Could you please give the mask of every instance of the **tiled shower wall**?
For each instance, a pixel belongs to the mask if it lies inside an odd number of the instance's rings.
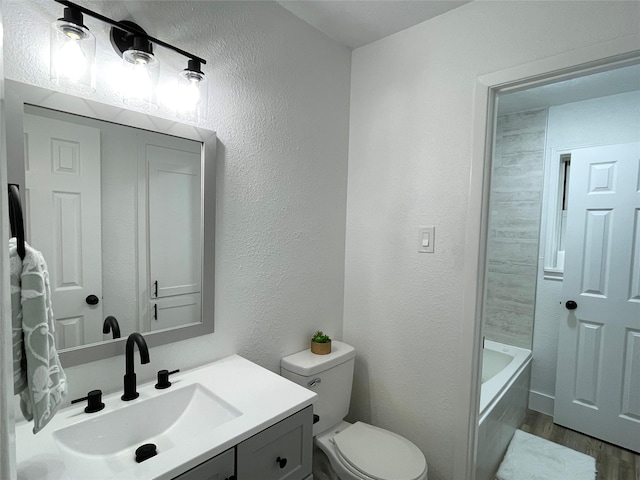
[[[543,185],[543,172],[547,118],[547,108],[498,116],[496,130],[490,194],[490,204],[484,318],[484,333],[487,339],[515,346],[532,349],[538,249]]]

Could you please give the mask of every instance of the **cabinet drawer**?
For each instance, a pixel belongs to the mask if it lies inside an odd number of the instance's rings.
[[[174,478],[174,480],[235,480],[234,473],[234,458],[235,448],[231,449],[206,461],[190,470]]]
[[[236,470],[237,480],[302,480],[311,474],[312,456],[312,423],[313,417],[312,406],[308,407],[248,439],[237,446],[237,461]]]

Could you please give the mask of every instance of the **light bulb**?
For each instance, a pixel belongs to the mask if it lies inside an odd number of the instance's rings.
[[[139,63],[134,65],[130,75],[129,94],[132,97],[139,98],[143,98],[152,87],[152,83],[148,72],[146,68],[146,64]]]
[[[68,28],[63,29],[63,33],[69,38],[73,40],[79,40],[83,38],[84,38],[83,32],[81,30],[74,28],[70,28],[66,27]]]
[[[186,110],[190,110],[195,109],[201,100],[199,80],[190,79],[188,83],[183,86],[180,97],[181,102],[180,103],[182,109]]]
[[[124,99],[125,103],[141,109],[149,109],[157,107],[155,99],[157,83],[159,74],[159,63],[152,53],[138,50],[131,49],[123,52],[123,63],[126,74],[123,91]]]
[[[58,50],[55,58],[56,66],[59,75],[63,76],[72,81],[76,81],[83,75],[87,68],[86,64],[87,60],[85,55],[80,46],[80,44],[77,40],[69,38]]]

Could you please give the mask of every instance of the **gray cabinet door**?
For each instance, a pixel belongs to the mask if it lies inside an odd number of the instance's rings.
[[[231,449],[209,460],[178,476],[173,480],[234,480],[234,452],[234,448]]]
[[[313,416],[312,407],[310,406],[304,409],[241,443],[237,447],[237,480],[302,480],[311,474],[313,441],[312,434],[312,426]]]

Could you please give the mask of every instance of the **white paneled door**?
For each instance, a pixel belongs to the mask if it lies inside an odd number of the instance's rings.
[[[571,152],[571,168],[568,202],[566,249],[563,294],[566,310],[560,325],[554,422],[640,453],[640,142],[620,145],[576,149]]]
[[[200,236],[201,216],[201,160],[200,145],[194,142],[193,152],[163,145],[156,139],[155,144],[144,142],[144,153],[148,169],[148,203],[150,275],[155,297],[163,297],[200,292],[201,272],[201,240]]]
[[[148,284],[149,296],[148,311],[142,313],[141,318],[148,318],[148,329],[153,331],[200,322],[201,318],[202,218],[202,190],[201,157],[202,143],[150,133],[139,134],[139,165],[145,169],[141,178],[146,178],[146,184],[139,184],[140,191],[146,188],[148,197],[140,216],[147,214],[147,222],[149,275]]]
[[[56,320],[56,340],[58,349],[102,341],[102,304],[100,162],[100,133],[99,129],[28,114],[24,114],[25,145],[25,172],[28,236],[30,242],[34,247],[43,252],[49,269],[53,309]],[[87,298],[93,294],[96,299]],[[90,304],[97,299],[98,303]]]

